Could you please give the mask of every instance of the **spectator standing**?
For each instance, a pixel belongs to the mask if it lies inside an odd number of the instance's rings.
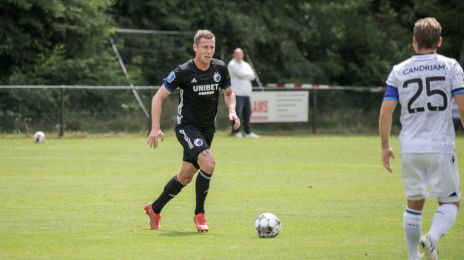
[[[252,68],[249,63],[244,60],[244,53],[242,49],[236,48],[233,53],[233,58],[228,64],[228,68],[231,79],[232,89],[236,96],[236,114],[240,119],[244,127],[245,137],[252,138],[258,138],[259,136],[252,131],[250,120],[252,110],[251,107],[251,100],[252,86],[251,81],[255,79],[255,74]],[[240,128],[236,129],[232,129],[232,135],[239,138],[243,137],[242,133]]]

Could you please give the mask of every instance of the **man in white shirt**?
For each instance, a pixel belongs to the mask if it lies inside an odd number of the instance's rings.
[[[252,91],[252,86],[251,81],[255,79],[255,74],[253,70],[249,64],[244,60],[244,54],[242,49],[236,48],[233,53],[233,58],[228,64],[228,68],[231,80],[232,88],[236,96],[236,113],[242,122],[245,132],[245,137],[254,138],[258,138],[259,136],[252,132],[250,121],[251,113],[251,102],[250,98]],[[241,128],[233,130],[232,134],[236,137],[242,137]]]
[[[407,201],[407,207],[403,216],[403,226],[409,254],[409,259],[421,259],[418,251],[419,243],[425,254],[427,259],[438,259],[437,241],[456,223],[461,197],[460,184],[455,147],[455,135],[451,115],[451,100],[454,98],[458,106],[462,124],[464,125],[464,74],[462,68],[456,60],[437,54],[437,48],[442,45],[441,26],[435,18],[425,18],[417,21],[414,26],[413,45],[416,55],[394,66],[386,82],[387,86],[379,117],[379,130],[381,138],[383,166],[392,173],[390,161],[394,156],[389,140],[391,129],[393,111],[399,102],[401,106],[401,114],[400,119],[402,126],[400,134],[402,175]],[[439,205],[433,217],[432,224],[428,232],[421,237],[422,217],[422,210],[427,196],[437,198]]]

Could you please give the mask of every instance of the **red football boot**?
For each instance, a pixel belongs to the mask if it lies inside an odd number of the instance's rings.
[[[160,229],[160,223],[161,215],[159,214],[157,214],[153,211],[152,204],[146,204],[144,208],[144,209],[146,213],[149,217],[150,219],[150,223],[151,229],[158,230]]]
[[[206,222],[206,218],[204,213],[199,213],[194,216],[194,222],[196,226],[198,232],[208,232],[208,226]]]

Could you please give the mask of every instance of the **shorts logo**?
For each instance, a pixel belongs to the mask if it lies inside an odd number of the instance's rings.
[[[168,76],[166,79],[166,80],[168,83],[172,83],[176,77],[175,73],[174,72],[173,70]]]
[[[203,144],[203,140],[199,138],[195,138],[197,139],[194,139],[194,145],[198,147],[202,146]]]
[[[221,78],[220,74],[217,72],[215,72],[213,76],[214,81],[216,82],[220,82]]]

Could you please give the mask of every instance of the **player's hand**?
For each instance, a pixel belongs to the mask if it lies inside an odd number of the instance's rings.
[[[147,143],[150,147],[151,148],[157,148],[159,140],[163,141],[164,139],[164,133],[160,130],[162,129],[152,129],[150,133],[148,138]]]
[[[229,120],[232,122],[234,122],[234,126],[233,127],[234,129],[238,129],[240,126],[240,120],[236,114],[235,112],[233,113],[229,113]]]
[[[389,148],[385,149],[382,149],[382,159],[383,165],[390,173],[392,172],[392,168],[390,164],[390,158],[395,158],[393,150],[390,146]]]

